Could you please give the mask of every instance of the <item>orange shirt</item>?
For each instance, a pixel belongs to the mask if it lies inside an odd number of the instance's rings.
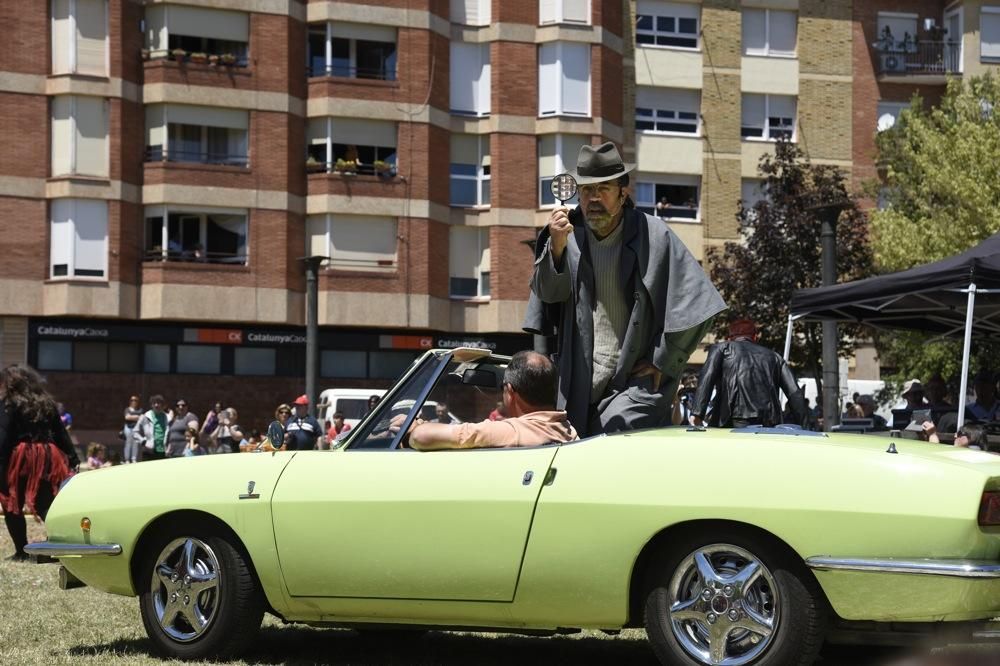
[[[455,448],[499,448],[532,446],[576,440],[578,436],[575,430],[568,420],[566,411],[538,411],[523,416],[497,421],[486,420],[479,423],[466,423],[459,425],[459,445]]]

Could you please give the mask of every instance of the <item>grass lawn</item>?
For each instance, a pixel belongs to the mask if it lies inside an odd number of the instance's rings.
[[[595,631],[567,637],[537,638],[502,634],[433,632],[404,642],[366,640],[350,630],[314,629],[298,625],[286,625],[266,615],[260,638],[246,658],[226,664],[289,664],[388,665],[419,664],[448,666],[485,665],[537,665],[569,664],[587,666],[610,664],[656,666],[643,631],[629,630],[614,638]],[[0,559],[0,664],[7,666],[75,664],[126,666],[177,663],[156,658],[142,628],[137,600],[97,592],[88,588],[62,591],[57,588],[57,565],[14,563]],[[825,666],[874,666],[884,664],[901,664],[902,652],[871,648],[827,647],[819,663]],[[13,550],[6,530],[0,527],[0,558],[8,556]],[[44,528],[28,520],[31,540],[44,540]],[[975,663],[999,664],[1000,650],[995,659]]]

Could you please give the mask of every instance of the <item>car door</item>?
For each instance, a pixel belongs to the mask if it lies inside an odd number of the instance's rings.
[[[298,453],[283,472],[272,500],[275,537],[282,575],[291,596],[495,601],[512,602],[537,498],[558,446],[536,448],[459,450],[424,453],[407,450],[349,450],[331,453],[316,451]]]

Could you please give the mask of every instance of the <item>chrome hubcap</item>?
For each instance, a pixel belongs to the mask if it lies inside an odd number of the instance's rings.
[[[165,633],[173,639],[182,642],[189,642],[197,638],[210,627],[218,611],[221,587],[219,559],[205,542],[192,538],[173,539],[157,557],[151,581],[152,598],[157,620]]]
[[[674,637],[685,652],[700,663],[708,665],[737,666],[748,663],[762,654],[770,644],[778,624],[780,606],[775,582],[769,570],[750,552],[730,544],[714,544],[699,549],[688,555],[679,565],[670,582],[669,591],[671,629]]]

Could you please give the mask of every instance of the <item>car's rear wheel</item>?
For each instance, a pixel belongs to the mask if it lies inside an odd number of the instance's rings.
[[[648,573],[645,618],[648,637],[660,661],[666,664],[747,666],[786,666],[812,664],[822,644],[824,628],[824,607],[815,583],[795,560],[769,541],[749,532],[727,529],[725,533],[692,535],[673,543],[657,557]]]
[[[228,657],[246,649],[259,631],[264,609],[262,594],[242,550],[227,539],[205,530],[194,529],[166,532],[147,546],[140,567],[140,610],[145,629],[157,652],[165,656],[183,659],[196,659]]]

